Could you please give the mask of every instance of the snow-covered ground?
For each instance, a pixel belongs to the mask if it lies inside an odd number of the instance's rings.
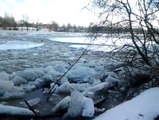
[[[154,120],[159,114],[159,103],[158,105],[159,99],[159,88],[152,88],[148,90],[147,90],[131,100],[130,100],[119,105],[107,111],[94,119],[95,120]]]

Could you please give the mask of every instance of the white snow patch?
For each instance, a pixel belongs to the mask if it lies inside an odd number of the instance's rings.
[[[94,120],[152,120],[159,115],[159,103],[158,105],[159,97],[159,88],[152,88],[148,90],[147,90],[131,100],[130,100],[119,105],[107,111],[101,115],[95,118]]]

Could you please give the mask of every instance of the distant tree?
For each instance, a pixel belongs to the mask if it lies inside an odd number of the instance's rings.
[[[58,31],[59,26],[57,22],[53,21],[52,20],[50,27],[51,25],[51,30],[56,31]]]
[[[22,18],[23,24],[23,26],[27,27],[27,31],[28,31],[29,23],[29,16],[25,14],[23,15],[22,16],[23,20]]]
[[[1,18],[1,25],[3,29],[6,29],[7,27],[11,27],[15,28],[17,24],[13,16],[9,16],[8,14],[5,14],[4,18]]]

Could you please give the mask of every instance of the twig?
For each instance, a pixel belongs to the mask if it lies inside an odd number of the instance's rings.
[[[28,107],[30,111],[31,110],[35,115],[36,116],[38,116],[38,114],[29,104],[25,99],[24,101]]]

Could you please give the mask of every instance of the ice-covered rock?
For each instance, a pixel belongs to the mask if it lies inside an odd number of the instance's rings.
[[[71,80],[73,82],[82,82],[83,79],[88,76],[95,76],[96,73],[94,69],[92,68],[81,66],[77,66],[79,67],[76,67],[68,72],[68,76],[67,74],[69,80]]]
[[[22,84],[26,84],[27,82],[28,81],[23,78],[19,76],[15,76],[11,81],[13,82],[15,86],[18,86]]]
[[[35,98],[27,101],[31,107],[35,106],[40,103],[41,99],[40,101],[40,98]],[[20,106],[21,105],[24,107],[28,107],[25,102],[20,102]]]
[[[6,81],[0,80],[0,90],[9,90],[13,88],[14,88],[14,83],[11,81]]]
[[[9,81],[9,74],[4,71],[3,71],[1,72],[0,73],[0,80],[4,80]]]

